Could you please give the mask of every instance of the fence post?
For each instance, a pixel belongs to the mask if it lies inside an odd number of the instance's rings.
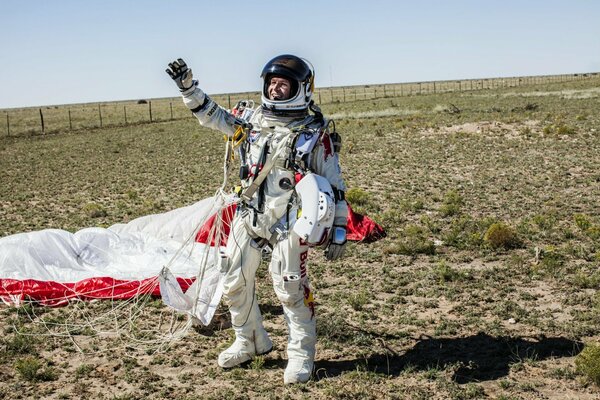
[[[124,104],[123,108],[124,112],[124,120],[126,126],[128,123],[127,118],[126,107]]]
[[[151,101],[148,101],[149,109],[149,118],[150,122],[153,122],[152,113]]]
[[[345,104],[346,100],[346,93],[345,88],[342,88],[343,92],[343,101]]]
[[[69,107],[68,111],[69,125],[69,129],[72,130],[72,126],[71,111]]]
[[[39,111],[41,123],[41,130],[42,134],[45,134],[45,129],[43,115],[42,110],[43,109],[39,108]]]
[[[321,97],[321,91],[319,90],[318,96],[319,100],[319,104],[322,104]]]
[[[172,102],[168,103],[170,104],[170,115],[172,121],[173,119],[173,111]]]
[[[10,128],[9,115],[7,112],[6,116],[7,126],[7,136],[10,136]]]
[[[230,111],[231,109],[231,97],[229,93],[228,95],[228,107]]]
[[[102,105],[98,104],[98,109],[99,117],[100,127],[103,127],[103,123],[101,110],[101,106]]]

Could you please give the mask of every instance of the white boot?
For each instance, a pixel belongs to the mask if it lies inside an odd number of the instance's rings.
[[[284,384],[304,383],[310,380],[313,371],[316,342],[316,322],[311,310],[301,302],[292,307],[284,306],[285,319],[288,324],[289,333],[287,350],[288,358],[288,363],[284,373]]]
[[[262,355],[271,351],[273,346],[272,342],[263,326],[259,308],[257,302],[254,301],[249,315],[242,313],[237,308],[230,308],[236,339],[232,345],[221,353],[218,358],[218,365],[224,368],[231,368],[251,360],[257,355]],[[241,320],[243,325],[235,327],[235,323]]]
[[[219,355],[218,360],[218,365],[223,368],[231,368],[251,360],[257,355],[262,355],[271,351],[273,346],[271,341],[266,331],[260,325],[260,329],[254,329],[250,332],[244,332],[244,329],[235,329],[236,333],[236,338],[233,344]]]
[[[309,381],[311,377],[313,370],[313,365],[314,363],[312,359],[290,359],[285,370],[284,375],[284,383],[286,384],[305,383]]]

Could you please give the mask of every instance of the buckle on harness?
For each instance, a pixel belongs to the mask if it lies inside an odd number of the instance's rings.
[[[267,239],[261,238],[255,238],[257,239],[252,239],[250,242],[250,246],[260,251],[262,259],[266,259],[270,258],[271,254],[272,254],[273,248],[272,246]]]

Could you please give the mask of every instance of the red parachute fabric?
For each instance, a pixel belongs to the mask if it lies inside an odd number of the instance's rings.
[[[150,294],[157,297],[161,296],[157,277],[140,280],[120,280],[109,277],[95,277],[72,283],[64,283],[53,281],[45,281],[30,279],[21,280],[9,279],[0,279],[0,296],[6,301],[18,304],[22,301],[28,299],[36,301],[41,305],[50,306],[58,306],[65,305],[71,300],[117,299],[127,299],[144,294]],[[193,282],[194,278],[176,278],[184,293]]]
[[[351,241],[368,242],[374,242],[386,236],[386,234],[382,226],[378,224],[366,215],[362,215],[354,212],[348,203],[347,237],[347,239]]]
[[[382,226],[378,224],[369,217],[354,212],[349,204],[348,207],[347,232],[347,239],[351,241],[366,242],[373,242],[385,237],[386,234]],[[228,206],[222,210],[220,217],[222,221],[224,234],[221,238],[220,245],[225,247],[230,229],[231,222],[235,213],[236,205],[235,203]],[[202,226],[198,232],[195,241],[201,243],[208,243],[210,232],[217,219],[217,214],[213,214]],[[215,241],[213,237],[210,244],[211,246],[215,246]]]
[[[223,234],[220,241],[220,246],[226,246],[227,240],[230,230],[231,222],[234,216],[237,204],[233,203],[222,209],[220,217],[223,224]],[[201,243],[208,244],[210,233],[217,219],[218,214],[214,214],[202,225],[196,236],[195,241]],[[215,246],[215,239],[214,236],[211,240],[210,246]]]

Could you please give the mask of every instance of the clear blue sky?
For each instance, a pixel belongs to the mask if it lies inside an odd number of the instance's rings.
[[[266,61],[280,53],[292,53],[309,59],[316,68],[317,86],[334,86],[358,84],[600,71],[600,1],[584,0],[393,1],[389,0],[352,1],[214,0],[179,1],[93,0],[1,0],[0,10],[0,108],[24,106],[175,96],[179,93],[163,70],[170,60],[181,57],[188,61],[201,85],[209,93],[218,93],[259,90],[259,74]]]

